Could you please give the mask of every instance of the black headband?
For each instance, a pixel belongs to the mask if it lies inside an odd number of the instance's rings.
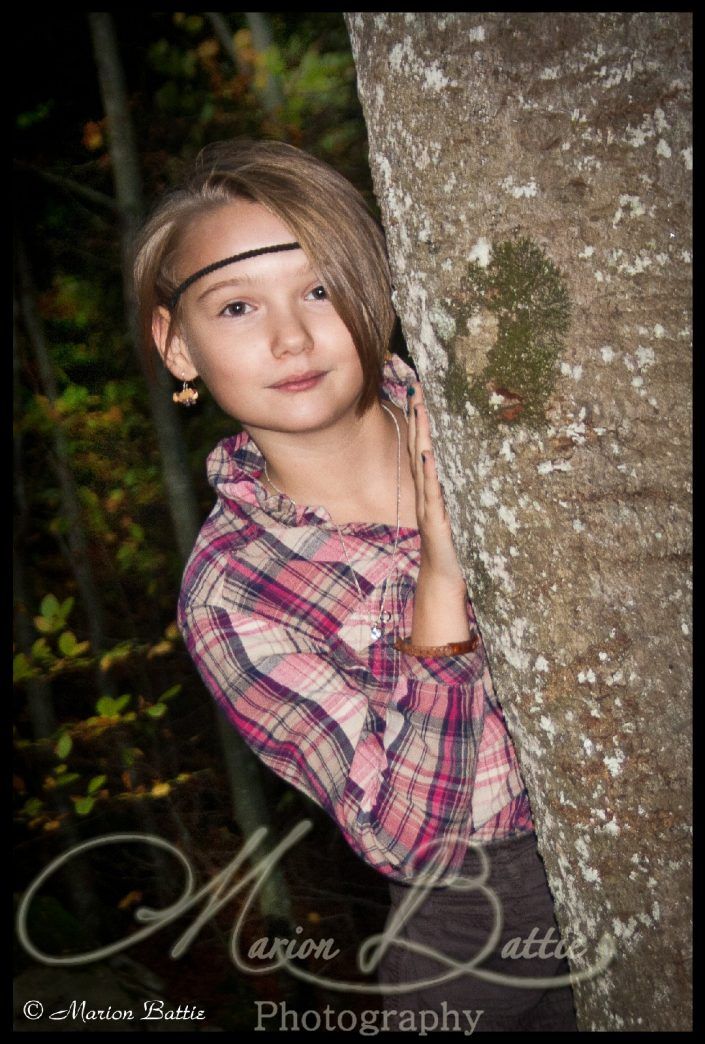
[[[181,283],[174,291],[169,300],[168,305],[169,310],[173,311],[182,293],[196,281],[206,275],[222,267],[266,253],[300,249],[300,245],[297,241],[288,243],[258,248],[235,255],[213,263],[197,271]]]

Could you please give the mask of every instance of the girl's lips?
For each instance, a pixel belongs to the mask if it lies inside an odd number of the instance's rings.
[[[298,378],[294,378],[284,383],[279,383],[272,386],[275,390],[291,392],[304,391],[317,385],[325,375],[325,372],[316,372]]]

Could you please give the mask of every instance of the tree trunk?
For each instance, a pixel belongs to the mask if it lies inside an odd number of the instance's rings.
[[[223,14],[217,13],[206,12],[206,17],[210,22],[214,32],[224,52],[233,64],[236,70],[239,75],[245,75],[247,71],[246,67],[234,44],[234,36]]]
[[[611,936],[617,952],[606,970],[574,987],[582,1030],[684,1030],[690,1027],[690,740],[690,406],[690,15],[682,13],[361,13],[347,14],[369,137],[371,167],[388,237],[398,312],[425,389],[453,529],[527,785],[561,930],[588,948],[572,962],[574,972],[595,964],[600,937]]]
[[[161,450],[165,480],[177,542],[182,558],[186,559],[192,550],[199,528],[198,511],[182,436],[171,399],[169,379],[164,369],[159,368],[157,381],[150,381],[139,346],[139,337],[131,275],[132,244],[143,213],[141,180],[125,85],[111,15],[107,13],[90,13],[89,17],[103,100],[109,124],[110,151],[122,224],[123,285],[129,334],[149,384],[151,408]],[[214,707],[229,782],[234,817],[246,838],[259,826],[269,826],[269,818],[255,755],[243,744],[234,729],[224,729],[222,719]],[[262,915],[272,924],[288,920],[291,907],[286,881],[280,868],[276,867],[266,884],[257,895]]]
[[[69,565],[74,575],[85,615],[92,653],[97,656],[96,679],[99,691],[109,694],[113,693],[112,681],[100,665],[100,655],[106,648],[106,628],[104,607],[90,562],[89,545],[82,518],[82,511],[66,438],[58,418],[52,432],[53,453],[48,457],[57,477],[61,498],[61,513],[67,524],[66,551]],[[18,236],[16,245],[18,290],[17,313],[21,317],[36,364],[42,388],[50,404],[54,405],[59,397],[54,369],[38,309],[28,260],[23,244]],[[24,587],[22,570],[17,579],[19,586]]]
[[[22,440],[22,434],[19,430],[13,436],[13,481],[14,503],[13,548],[13,576],[14,618],[18,649],[29,658],[36,633],[31,622],[31,599],[26,581],[23,559],[24,544],[28,528],[30,510],[25,491]],[[27,678],[26,685],[29,718],[34,739],[38,740],[53,734],[58,724],[54,709],[50,687],[41,678]],[[20,364],[18,326],[20,317],[18,301],[15,297],[13,331],[13,380],[14,402],[19,403],[19,382]]]
[[[171,400],[173,382],[163,367],[158,367],[153,376],[140,349],[140,339],[132,280],[132,254],[135,237],[144,215],[142,186],[132,124],[112,18],[109,13],[90,13],[89,18],[102,97],[109,128],[109,147],[121,225],[121,240],[123,295],[129,340],[137,356],[148,386],[151,412],[159,445],[166,493],[178,548],[184,560],[191,552],[199,527],[199,513],[189,469],[185,443],[174,405]]]
[[[263,77],[259,68],[255,72],[254,85],[265,110],[270,114],[275,112],[283,105],[283,99],[281,87],[278,77],[268,69]],[[268,49],[272,47],[274,42],[268,18],[264,13],[252,12],[245,12],[248,27],[251,33],[253,48],[260,59]]]

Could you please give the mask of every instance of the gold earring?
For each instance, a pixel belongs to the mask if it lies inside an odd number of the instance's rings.
[[[195,405],[198,401],[199,395],[198,391],[190,385],[190,381],[183,380],[183,386],[180,391],[173,393],[172,400],[176,403],[188,407]]]

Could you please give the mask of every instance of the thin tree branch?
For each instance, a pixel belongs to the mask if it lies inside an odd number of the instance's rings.
[[[117,201],[103,193],[81,184],[68,177],[43,170],[25,161],[14,159],[14,166],[18,169],[33,173],[42,179],[63,189],[101,206],[117,212],[118,208]]]
[[[235,67],[238,74],[243,75],[246,71],[245,67],[234,45],[232,33],[223,14],[206,12],[206,16],[210,22],[217,38],[223,49]]]

